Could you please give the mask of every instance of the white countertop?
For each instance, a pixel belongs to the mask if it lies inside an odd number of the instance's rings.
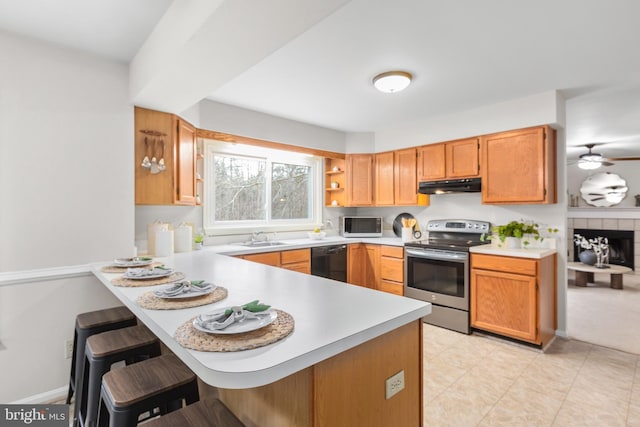
[[[555,254],[558,250],[549,248],[530,248],[518,249],[500,248],[490,244],[486,245],[471,247],[469,252],[474,253],[496,255],[502,256],[526,258],[540,259]]]
[[[114,287],[110,281],[121,274],[100,273],[100,267],[107,264],[94,265],[93,271],[97,278],[207,384],[218,387],[235,389],[255,387],[271,383],[429,314],[432,308],[429,303],[274,267],[264,265],[218,254],[208,249],[178,254],[157,260],[186,274],[186,278],[193,280],[203,279],[228,289],[229,297],[217,303],[199,307],[179,310],[149,310],[138,307],[135,298],[155,287]],[[279,342],[257,349],[231,353],[200,352],[183,348],[172,337],[178,327],[198,314],[226,306],[243,304],[255,298],[293,315],[295,328],[292,334]],[[324,239],[321,243],[329,243],[329,239]]]
[[[396,237],[356,238],[347,238],[339,236],[328,236],[323,239],[317,240],[307,238],[295,239],[276,239],[283,244],[263,247],[249,247],[233,243],[217,245],[204,246],[203,251],[209,251],[229,255],[238,255],[278,251],[298,249],[312,247],[357,243],[366,243],[395,246],[403,246],[404,244],[400,238]]]

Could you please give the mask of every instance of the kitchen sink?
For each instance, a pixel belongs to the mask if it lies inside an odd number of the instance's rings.
[[[285,243],[277,241],[249,241],[251,242],[247,242],[239,243],[239,245],[247,247],[264,247],[275,246],[284,245]]]

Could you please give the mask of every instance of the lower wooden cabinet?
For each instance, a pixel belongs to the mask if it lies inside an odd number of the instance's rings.
[[[306,248],[305,249],[301,249],[285,251],[280,252],[280,259],[281,267],[287,269],[307,274],[311,274],[310,255],[310,249]]]
[[[266,253],[262,253],[252,254],[240,256],[240,258],[250,261],[273,266],[280,267],[280,252],[268,252]]]
[[[310,248],[305,248],[303,249],[261,253],[245,255],[238,257],[246,260],[283,268],[308,274],[311,274],[310,258]]]
[[[555,334],[557,318],[556,313],[556,265],[557,259],[555,254],[541,259],[520,258],[480,254],[471,254],[471,305],[470,310],[472,327],[543,346],[549,342]]]
[[[347,260],[347,281],[348,283],[373,289],[378,289],[379,277],[379,261],[380,245],[356,243],[348,245]]]
[[[352,243],[347,246],[347,283],[387,292],[403,296],[404,286],[404,247],[398,246],[358,243]],[[311,275],[310,248],[242,255],[238,257],[246,260],[283,268]]]
[[[378,288],[379,290],[399,295],[403,295],[404,287],[404,247],[382,245],[380,249],[380,280]]]

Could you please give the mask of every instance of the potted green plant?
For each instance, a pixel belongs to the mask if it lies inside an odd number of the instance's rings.
[[[194,241],[195,245],[195,249],[198,250],[202,249],[203,246],[204,236],[202,233],[197,233],[195,236]]]
[[[531,242],[531,240],[540,240],[541,238],[538,228],[538,224],[530,222],[516,221],[512,221],[507,224],[493,226],[491,229],[493,235],[484,237],[484,240],[493,240],[496,236],[499,240],[501,242],[497,244],[498,247],[519,248],[523,246],[528,246]]]

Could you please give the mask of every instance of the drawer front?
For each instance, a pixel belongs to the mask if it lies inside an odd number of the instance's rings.
[[[393,258],[385,257],[381,257],[380,274],[381,279],[383,279],[401,283],[404,283],[404,259]]]
[[[303,262],[284,264],[283,263],[282,268],[307,274],[311,274],[311,272],[310,263],[307,261],[303,261]]]
[[[538,261],[533,259],[529,259],[513,257],[479,254],[471,254],[471,267],[475,269],[480,269],[496,271],[533,276],[537,276],[538,266]]]
[[[403,285],[404,284],[386,280],[380,280],[379,290],[382,291],[402,296],[403,294]]]
[[[246,260],[274,266],[280,266],[280,252],[269,252],[267,253],[261,253],[242,256]]]
[[[393,246],[387,246],[383,245],[382,247],[381,245],[381,256],[383,256],[395,258],[403,258],[404,256],[404,249],[403,247]]]
[[[303,249],[284,251],[281,252],[281,264],[288,264],[306,261],[310,261],[310,249],[307,248]]]

